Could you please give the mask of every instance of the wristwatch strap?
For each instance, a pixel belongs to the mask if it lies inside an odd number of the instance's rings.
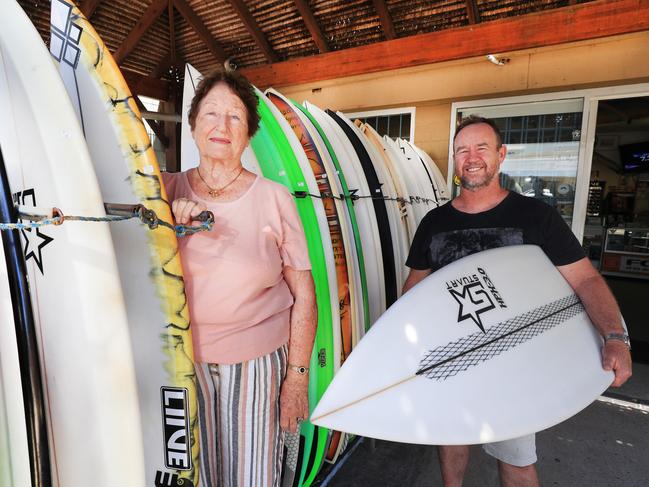
[[[290,364],[288,364],[288,368],[300,375],[307,375],[309,372],[309,367],[301,366]]]
[[[605,343],[609,341],[610,340],[618,340],[623,342],[629,349],[630,350],[631,349],[631,345],[629,335],[625,333],[609,333],[603,336]]]

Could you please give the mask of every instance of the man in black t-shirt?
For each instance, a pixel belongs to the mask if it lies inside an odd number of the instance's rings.
[[[507,153],[497,126],[489,119],[471,116],[464,120],[457,128],[454,139],[454,159],[455,175],[460,180],[462,188],[460,195],[447,204],[429,212],[420,224],[414,238],[406,264],[411,270],[404,286],[405,292],[433,272],[460,258],[486,249],[519,244],[534,244],[540,246],[581,299],[594,325],[605,340],[602,350],[602,364],[605,370],[613,370],[615,374],[614,386],[621,386],[631,376],[631,361],[627,336],[621,322],[619,307],[603,279],[585,256],[580,244],[556,210],[540,201],[508,191],[501,187],[498,175],[500,166]],[[498,460],[501,485],[509,487],[518,486],[533,487],[539,485],[535,464],[536,460],[535,436],[530,436],[484,445],[483,449]],[[461,486],[469,458],[469,446],[439,446],[439,458],[445,487]]]

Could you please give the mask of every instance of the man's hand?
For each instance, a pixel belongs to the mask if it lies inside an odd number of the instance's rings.
[[[605,371],[613,370],[615,378],[611,385],[614,387],[619,387],[625,383],[631,376],[632,372],[632,362],[630,352],[627,346],[621,340],[608,340],[604,345],[602,349],[602,365]]]

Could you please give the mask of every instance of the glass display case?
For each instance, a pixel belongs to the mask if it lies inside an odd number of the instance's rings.
[[[649,228],[621,227],[607,229],[601,263],[601,274],[624,277],[633,277],[649,279]]]

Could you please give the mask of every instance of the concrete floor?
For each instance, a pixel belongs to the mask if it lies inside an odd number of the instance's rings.
[[[606,394],[613,397],[603,397],[569,420],[537,434],[538,469],[542,486],[595,487],[649,487],[649,365],[635,363],[633,377],[622,388],[609,390]],[[318,486],[343,487],[347,486],[424,487],[442,485],[437,460],[437,452],[435,447],[396,443],[360,438],[335,467],[323,472],[318,479]],[[480,447],[473,447],[471,460],[464,482],[464,487],[489,487],[499,485],[495,461],[484,453]]]

